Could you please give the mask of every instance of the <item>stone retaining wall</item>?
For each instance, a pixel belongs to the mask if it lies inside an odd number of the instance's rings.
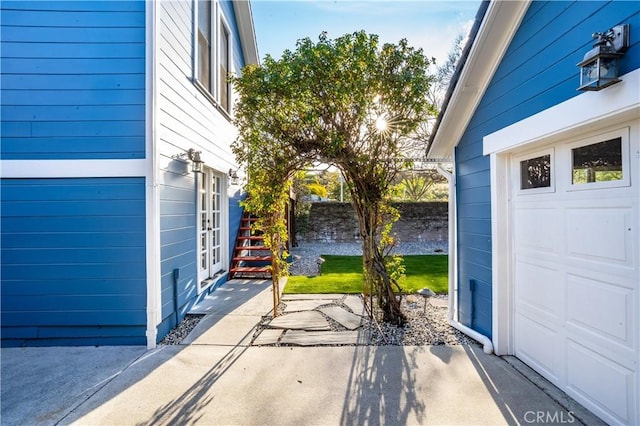
[[[397,236],[398,242],[446,242],[448,238],[448,204],[444,202],[425,202],[423,203],[399,203],[397,206],[400,212],[400,220],[394,224],[393,231]],[[299,236],[303,241],[318,242],[355,242],[360,240],[357,221],[352,205],[348,203],[325,202],[321,203],[312,203],[310,212],[307,233]]]

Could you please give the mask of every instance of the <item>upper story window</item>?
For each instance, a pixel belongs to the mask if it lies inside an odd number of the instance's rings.
[[[220,26],[219,50],[220,54],[219,63],[219,71],[220,93],[219,100],[222,107],[228,112],[230,111],[230,84],[228,80],[228,75],[230,71],[230,33],[227,27],[221,21]]]
[[[232,96],[231,85],[228,80],[229,74],[233,72],[232,49],[232,34],[218,1],[214,0],[198,0],[197,5],[197,24],[195,40],[197,53],[194,59],[194,79],[198,82],[197,86],[218,106],[227,113],[231,114]]]
[[[205,0],[199,0],[198,5],[197,47],[198,55],[197,79],[202,85],[206,89],[211,93],[211,62],[212,54],[211,49],[212,45],[211,40],[212,8],[211,1]]]

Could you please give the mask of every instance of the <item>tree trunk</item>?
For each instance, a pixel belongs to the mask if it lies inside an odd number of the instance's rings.
[[[362,239],[363,259],[363,293],[367,295],[372,293],[376,295],[378,306],[382,310],[384,321],[397,325],[404,324],[405,318],[400,309],[400,303],[394,292],[391,278],[387,271],[382,250],[376,239],[380,219],[379,214],[379,202],[368,203],[354,197],[354,205],[360,226],[360,235]]]

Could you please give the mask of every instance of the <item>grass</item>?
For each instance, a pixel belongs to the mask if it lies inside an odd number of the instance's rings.
[[[351,294],[358,294],[362,292],[362,256],[345,256],[323,255],[325,262],[321,267],[322,274],[318,276],[290,276],[284,289],[284,293],[293,294],[297,293],[316,294],[338,293]],[[448,256],[444,255],[403,255],[406,270],[405,277],[400,283],[404,293],[414,293],[418,290],[427,287],[437,293],[446,293],[448,286]]]

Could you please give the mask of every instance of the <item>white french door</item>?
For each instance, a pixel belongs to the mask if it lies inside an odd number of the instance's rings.
[[[223,192],[224,176],[206,168],[198,177],[198,198],[197,202],[198,216],[198,273],[199,291],[210,285],[213,279],[224,271],[224,253],[225,229],[223,225],[226,221],[226,215],[224,215],[226,201]]]

